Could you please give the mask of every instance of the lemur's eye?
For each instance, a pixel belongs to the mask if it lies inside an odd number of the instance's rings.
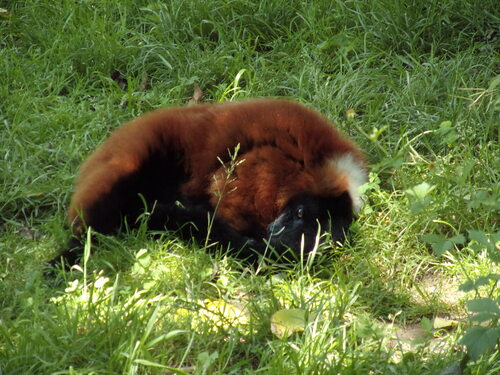
[[[296,210],[296,217],[300,219],[301,218],[303,217],[304,211],[303,213],[303,209],[304,208],[300,207]]]

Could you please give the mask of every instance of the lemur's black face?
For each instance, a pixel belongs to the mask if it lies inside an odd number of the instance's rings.
[[[278,249],[289,248],[297,254],[300,254],[302,245],[305,252],[312,250],[316,242],[316,237],[322,233],[329,231],[333,240],[338,241],[342,241],[353,218],[352,201],[348,193],[346,192],[337,197],[320,197],[308,194],[299,195],[291,199],[282,212],[267,228],[270,239],[270,243],[273,247]]]

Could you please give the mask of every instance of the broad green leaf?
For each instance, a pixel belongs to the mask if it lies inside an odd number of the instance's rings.
[[[489,274],[489,275],[477,277],[475,280],[468,280],[464,283],[460,285],[459,290],[466,292],[473,290],[480,286],[488,285],[491,281],[499,281],[500,279],[500,274]]]
[[[430,244],[438,242],[442,242],[446,241],[446,237],[442,235],[433,233],[431,233],[429,234],[423,235],[422,238],[424,241]]]
[[[426,182],[422,182],[422,183],[411,188],[405,191],[406,194],[410,197],[415,199],[422,200],[430,194],[435,188],[435,186],[431,185]]]
[[[469,235],[469,238],[474,241],[483,248],[489,250],[494,249],[495,245],[490,239],[487,235],[487,234],[481,231],[474,230],[470,230],[468,231]]]
[[[498,316],[499,315],[489,312],[480,312],[482,313],[477,313],[470,317],[470,321],[477,323],[482,323],[491,321],[497,318]]]
[[[461,234],[459,234],[454,236],[450,238],[449,237],[449,241],[453,242],[455,244],[464,244],[465,242],[465,237]]]
[[[453,242],[452,242],[445,237],[441,235],[435,234],[427,234],[422,237],[424,241],[430,244],[433,250],[436,255],[440,256],[451,249],[453,246]]]
[[[484,354],[489,350],[494,348],[497,344],[497,342],[500,338],[500,328],[498,327],[493,328],[491,327],[474,326],[469,328],[460,341],[460,343],[466,346],[469,354],[472,360],[477,360],[480,356]]]
[[[409,189],[405,190],[405,194],[406,194],[410,204],[410,210],[414,213],[418,213],[425,210],[429,206],[432,201],[432,197],[430,194],[436,187],[425,182],[424,182]]]
[[[469,310],[469,311],[473,312],[482,313],[486,312],[494,314],[500,314],[500,310],[497,303],[491,299],[489,298],[477,298],[479,299],[475,299],[466,301],[466,304]]]

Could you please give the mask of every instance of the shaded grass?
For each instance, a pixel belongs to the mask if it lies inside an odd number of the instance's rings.
[[[454,350],[456,330],[436,349],[428,339],[406,353],[390,345],[389,322],[418,323],[423,317],[446,316],[461,318],[465,313],[462,296],[447,304],[439,291],[423,290],[423,281],[430,273],[445,283],[462,283],[468,275],[484,275],[500,271],[483,253],[474,252],[469,242],[439,259],[421,238],[426,233],[456,234],[472,229],[493,233],[498,230],[498,89],[490,87],[498,69],[498,9],[494,1],[316,1],[312,3],[279,0],[263,2],[213,0],[204,2],[88,1],[18,1],[8,6],[13,17],[0,20],[0,249],[0,370],[6,373],[166,373],[169,366],[185,373],[370,373],[434,374],[461,357]],[[60,251],[66,240],[64,213],[78,165],[115,127],[137,115],[160,106],[187,103],[195,81],[202,88],[206,101],[236,100],[250,97],[287,96],[320,110],[360,144],[370,158],[372,173],[365,205],[353,230],[353,239],[342,248],[327,244],[321,252],[330,254],[313,267],[268,265],[253,271],[221,251],[209,254],[198,246],[179,242],[172,235],[154,241],[142,230],[111,238],[98,238],[99,253],[92,254],[87,276],[75,271],[59,287],[50,285],[42,278],[42,263]],[[303,308],[316,317],[302,334],[279,340],[269,332],[270,316],[280,308]],[[207,301],[235,301],[249,307],[250,324],[225,324],[207,317]],[[468,366],[470,374],[494,374],[499,352]],[[425,181],[432,189],[421,202],[407,192]],[[347,109],[355,109],[355,119],[346,118]],[[145,74],[149,89],[141,89]]]

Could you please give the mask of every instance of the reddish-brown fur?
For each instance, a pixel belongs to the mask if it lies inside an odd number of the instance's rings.
[[[346,176],[340,174],[327,165],[328,161],[349,153],[363,166],[363,157],[354,144],[342,136],[325,118],[301,105],[285,100],[252,100],[237,103],[211,104],[158,110],[138,118],[116,130],[86,161],[81,168],[69,209],[68,219],[75,233],[80,233],[83,226],[81,219],[92,225],[93,219],[87,210],[123,178],[138,170],[153,150],[170,145],[184,155],[183,164],[189,180],[180,187],[180,192],[187,197],[208,195],[212,206],[217,206],[217,215],[238,231],[246,231],[249,225],[257,225],[264,228],[277,217],[290,198],[301,193],[309,193],[321,196],[335,196],[347,190]],[[237,159],[241,162],[237,167],[233,176],[226,176],[226,169],[229,163],[228,150],[232,152],[239,143],[240,149]],[[158,170],[158,174],[168,174],[169,170]],[[224,167],[217,157],[224,158]],[[248,216],[255,217],[251,223]]]

